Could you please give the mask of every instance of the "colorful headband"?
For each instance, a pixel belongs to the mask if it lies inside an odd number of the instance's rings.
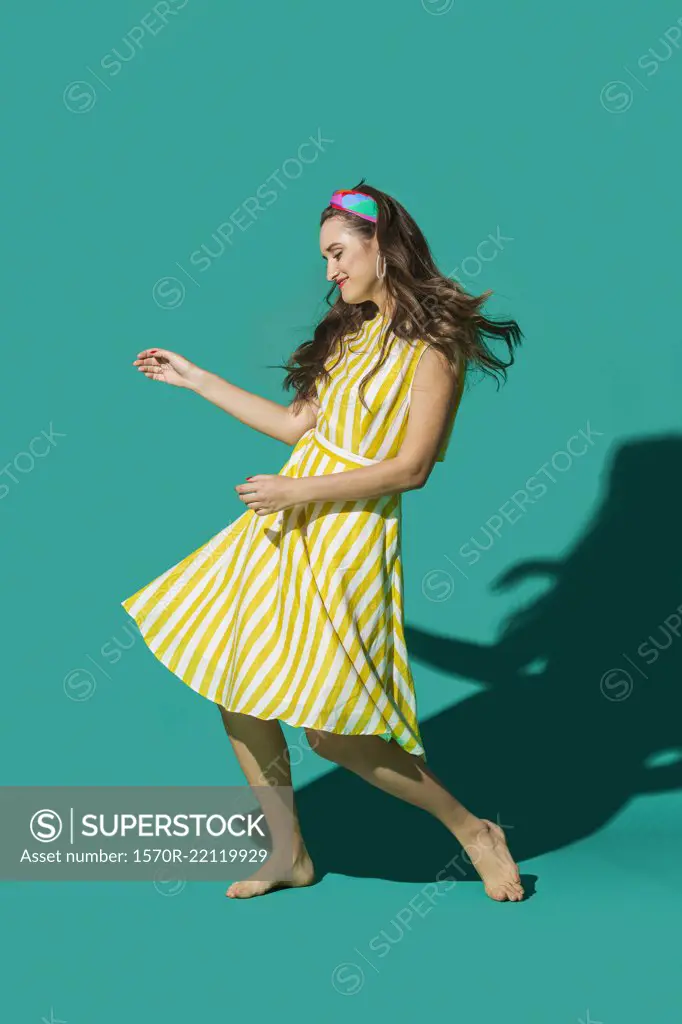
[[[374,222],[377,222],[378,209],[376,201],[368,195],[361,192],[350,190],[338,190],[333,193],[329,205],[340,210],[353,213],[364,219]]]

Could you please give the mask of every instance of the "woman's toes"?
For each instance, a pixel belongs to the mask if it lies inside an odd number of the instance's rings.
[[[512,882],[504,882],[491,887],[485,887],[486,894],[496,901],[519,901],[523,899],[523,889]]]

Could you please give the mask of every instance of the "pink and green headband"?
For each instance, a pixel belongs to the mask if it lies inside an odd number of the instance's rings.
[[[330,201],[330,205],[335,208],[347,212],[351,212],[362,218],[373,222],[377,221],[378,208],[375,200],[367,194],[351,190],[338,190],[333,193]]]

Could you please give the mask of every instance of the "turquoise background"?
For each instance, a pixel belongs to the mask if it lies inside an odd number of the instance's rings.
[[[0,755],[4,784],[238,784],[242,778],[214,707],[181,684],[150,654],[119,602],[206,541],[244,511],[232,488],[250,474],[278,472],[289,451],[189,394],[150,383],[130,365],[143,346],[166,346],[258,393],[288,403],[276,365],[310,332],[324,308],[325,283],[316,225],[332,190],[366,181],[397,196],[423,227],[439,264],[474,292],[494,289],[488,312],[516,317],[527,337],[505,388],[479,383],[466,393],[447,457],[423,490],[404,497],[405,596],[409,643],[427,752],[434,768],[473,810],[503,823],[532,897],[521,904],[495,904],[478,884],[458,883],[423,916],[405,910],[457,850],[442,828],[307,751],[297,730],[294,774],[306,835],[325,876],[317,886],[249,901],[226,901],[223,883],[189,883],[169,899],[148,883],[5,883],[0,888],[7,975],[0,996],[5,1021],[89,1023],[253,1019],[412,1021],[420,1018],[543,1023],[666,1024],[679,1020],[682,642],[672,631],[682,598],[680,547],[679,118],[682,6],[661,0],[628,10],[616,3],[410,2],[170,5],[165,25],[141,2],[75,2],[6,10],[4,342],[1,505],[5,604],[4,693]],[[203,269],[190,259],[223,223],[277,171],[276,198]],[[299,177],[287,161],[317,131],[329,141]],[[557,456],[588,423],[594,440],[581,455]],[[512,494],[535,487],[533,504],[510,516]],[[489,548],[484,525],[494,517],[500,531]],[[506,238],[495,251],[480,244],[492,234]],[[514,630],[504,632],[508,617],[526,611]]]

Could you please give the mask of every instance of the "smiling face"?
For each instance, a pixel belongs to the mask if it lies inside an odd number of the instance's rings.
[[[332,216],[322,224],[320,232],[320,245],[322,256],[327,262],[327,279],[339,285],[339,294],[346,303],[355,304],[367,301],[375,302],[381,308],[384,292],[383,286],[376,273],[378,248],[376,235],[367,240],[347,226],[345,218]]]

